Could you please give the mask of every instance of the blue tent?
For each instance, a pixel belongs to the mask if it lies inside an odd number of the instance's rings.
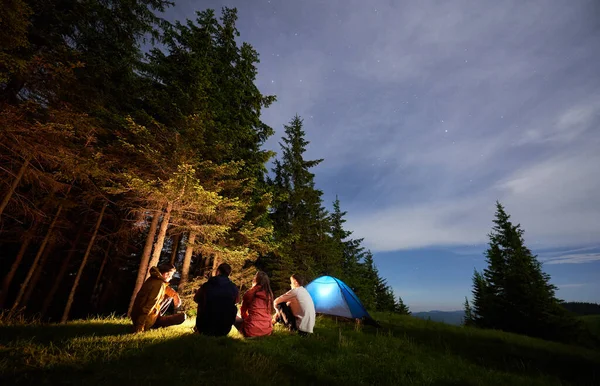
[[[314,303],[316,312],[319,313],[350,318],[363,318],[372,319],[355,293],[342,281],[336,278],[329,276],[322,276],[312,281],[305,287],[311,296]]]

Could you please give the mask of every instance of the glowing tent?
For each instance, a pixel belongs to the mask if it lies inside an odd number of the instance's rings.
[[[312,281],[305,287],[311,296],[314,303],[316,312],[319,313],[349,318],[372,319],[354,292],[342,281],[336,278],[329,276],[322,276]]]

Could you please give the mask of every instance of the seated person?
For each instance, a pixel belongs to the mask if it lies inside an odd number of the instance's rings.
[[[173,300],[176,307],[180,305],[181,301],[176,291],[169,287],[170,282],[176,269],[173,265],[169,263],[150,268],[150,276],[141,287],[135,298],[131,313],[131,317],[134,327],[134,332],[142,332],[154,328],[166,327],[183,323],[186,318],[184,313],[180,313],[168,316],[162,316],[161,312],[161,308],[164,304]]]
[[[197,290],[193,300],[198,304],[196,323],[196,331],[202,334],[214,336],[224,336],[228,334],[235,321],[237,310],[236,303],[239,302],[239,291],[229,278],[231,271],[230,264],[224,263],[218,266],[217,271],[217,276],[212,277]]]
[[[241,307],[241,318],[236,318],[235,327],[246,337],[255,337],[269,335],[272,333],[272,325],[273,303],[274,297],[270,285],[270,281],[268,276],[264,271],[259,271],[255,276],[252,283],[253,287],[244,294]]]
[[[181,300],[177,292],[169,286],[165,291],[165,295],[162,300],[160,305],[160,309],[159,316],[156,321],[152,328],[157,328],[171,326],[173,321],[178,322],[174,324],[181,324],[187,318],[184,312],[176,311],[181,305]],[[165,315],[167,312],[171,304],[173,304],[175,313],[171,315]]]
[[[291,290],[275,299],[274,304],[276,311],[273,321],[282,323],[292,331],[297,331],[302,335],[306,335],[313,332],[313,328],[315,323],[316,314],[313,300],[307,290],[303,287],[304,279],[296,273],[290,277]]]

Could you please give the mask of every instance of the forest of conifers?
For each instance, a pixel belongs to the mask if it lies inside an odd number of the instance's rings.
[[[408,311],[376,269],[370,252],[344,228],[344,214],[337,199],[328,211],[310,169],[323,160],[305,160],[306,141],[301,117],[290,117],[278,155],[262,147],[275,130],[261,121],[261,110],[277,102],[275,96],[263,95],[255,84],[259,55],[249,43],[237,44],[236,9],[200,10],[191,21],[169,23],[160,16],[171,3],[163,0],[6,0],[0,10],[0,267],[1,278],[0,309],[40,316],[43,320],[64,321],[93,314],[127,313],[135,294],[147,276],[148,268],[162,262],[174,262],[179,272],[173,284],[184,295],[216,271],[217,264],[225,261],[233,266],[232,280],[244,291],[257,269],[265,270],[271,277],[276,294],[289,289],[289,274],[300,273],[310,280],[324,273],[338,277],[352,287],[368,309],[401,312]]]

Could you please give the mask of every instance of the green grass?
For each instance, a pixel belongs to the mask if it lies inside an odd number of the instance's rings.
[[[243,339],[234,329],[227,338],[205,337],[192,333],[192,320],[183,325],[136,335],[130,333],[130,323],[126,319],[108,318],[74,322],[63,325],[0,325],[0,385],[152,385],[156,384],[175,385],[217,384],[222,385],[291,385],[306,384],[373,385],[535,385],[600,384],[600,353],[576,347],[493,331],[484,331],[399,316],[375,315],[382,322],[383,328],[377,329],[366,326],[357,331],[352,325],[319,316],[314,336],[303,338],[278,329],[273,336],[256,339]]]
[[[600,340],[600,315],[589,315],[585,316],[582,316],[578,318],[583,321],[587,328],[594,336]]]

